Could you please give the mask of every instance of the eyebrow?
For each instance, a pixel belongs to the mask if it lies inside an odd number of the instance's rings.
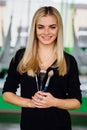
[[[45,26],[42,24],[38,24],[35,26]],[[58,24],[50,24],[52,25],[48,25],[51,26],[56,26]]]

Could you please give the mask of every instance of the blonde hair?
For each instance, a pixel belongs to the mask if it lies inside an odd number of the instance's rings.
[[[59,74],[63,76],[64,75],[67,73],[66,61],[65,61],[63,46],[63,28],[62,19],[60,14],[56,8],[52,7],[48,6],[50,7],[45,7],[47,6],[43,7],[42,7],[38,9],[34,15],[32,22],[32,23],[29,36],[28,43],[23,57],[20,62],[18,66],[18,70],[21,74],[25,72],[30,75],[33,76],[40,70],[37,58],[37,52],[38,44],[38,40],[36,36],[36,24],[38,20],[39,19],[44,16],[48,15],[52,15],[56,17],[58,24],[58,34],[56,42],[56,46],[57,60],[56,66],[58,67]]]

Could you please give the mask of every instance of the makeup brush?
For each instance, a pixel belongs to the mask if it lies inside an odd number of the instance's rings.
[[[41,70],[39,74],[40,76],[40,85],[39,87],[38,80],[38,74],[35,74],[35,77],[37,88],[38,91],[42,91],[43,83],[44,78],[46,74],[46,71],[45,70]]]
[[[40,74],[39,72],[40,78],[40,91],[42,91],[44,78],[46,74],[46,71],[44,70],[40,70]]]
[[[47,90],[50,80],[54,73],[52,69],[51,71],[48,72],[48,77],[43,91],[45,92]]]

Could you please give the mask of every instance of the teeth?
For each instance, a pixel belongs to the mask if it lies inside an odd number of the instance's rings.
[[[44,37],[43,36],[44,40],[48,40],[52,37]]]

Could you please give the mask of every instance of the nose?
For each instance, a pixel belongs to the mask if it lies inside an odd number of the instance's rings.
[[[49,34],[49,28],[45,28],[44,30],[44,34]]]

